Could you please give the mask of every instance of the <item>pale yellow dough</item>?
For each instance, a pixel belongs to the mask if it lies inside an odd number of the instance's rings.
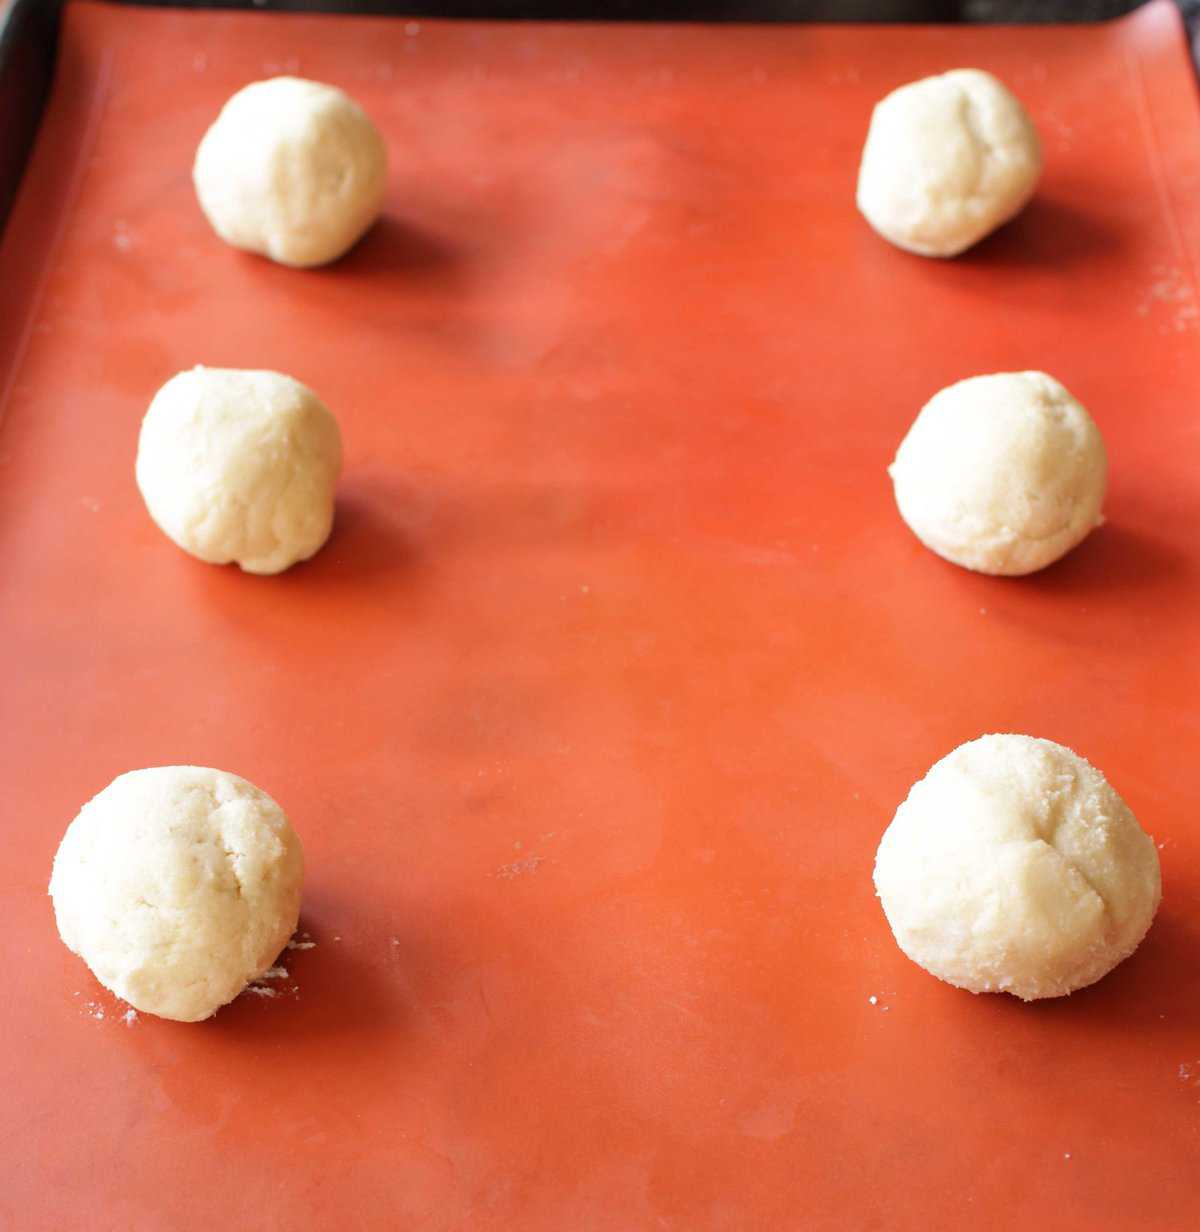
[[[194,161],[193,180],[200,205],[217,234],[232,246],[258,253],[289,266],[306,267],[329,263],[344,254],[379,216],[387,187],[386,147],[376,127],[355,101],[336,87],[295,77],[279,77],[249,84],[231,97],[203,138]]]
[[[301,843],[281,809],[267,794],[237,775],[200,767],[169,766],[124,773],[84,806],[67,830],[56,854],[50,887],[60,937],[106,987],[140,1011],[187,1023],[207,1018],[268,969],[297,927],[303,874]]]
[[[874,109],[861,161],[857,192],[858,207],[874,229],[895,245],[924,256],[947,257],[959,254],[1015,215],[1033,195],[1041,170],[1040,144],[1033,124],[1015,96],[991,74],[975,69],[960,69],[906,84],[886,96]]]
[[[995,575],[1023,575],[1042,568],[1059,559],[1101,522],[1107,475],[1107,456],[1101,434],[1088,412],[1058,381],[1038,371],[972,377],[938,392],[921,411],[900,446],[889,470],[898,507],[905,522],[925,545],[944,558],[972,570]]]
[[[342,458],[340,431],[332,414],[312,391],[293,378],[271,371],[196,368],[173,377],[156,394],[145,416],[140,433],[136,466],[136,479],[151,517],[177,545],[206,563],[236,563],[247,572],[272,575],[314,555],[329,537],[334,517],[334,493]]]
[[[915,962],[940,979],[973,992],[1007,992],[1026,1001],[1064,995],[1095,982],[1133,952],[1150,927],[1162,894],[1157,847],[1099,771],[1067,748],[1047,740],[1009,734],[985,736],[961,746],[933,766],[912,789],[880,841],[873,880],[899,947]]]

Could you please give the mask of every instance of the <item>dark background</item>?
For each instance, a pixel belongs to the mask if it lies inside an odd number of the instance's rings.
[[[1118,16],[1138,6],[1139,0],[422,0],[399,3],[395,0],[169,0],[175,7],[238,8],[407,14],[452,17],[619,20],[796,21],[1033,22],[1099,20]],[[1182,0],[1180,7],[1200,18],[1200,0]],[[133,3],[149,3],[153,0],[127,0]]]

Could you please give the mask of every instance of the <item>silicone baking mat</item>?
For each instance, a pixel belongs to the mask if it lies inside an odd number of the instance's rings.
[[[1165,2],[1112,26],[1028,29],[569,27],[140,11],[69,4],[54,95],[0,257],[0,614],[3,800],[0,1223],[12,1229],[680,1229],[1193,1228],[1200,1126],[1200,762],[1198,752],[1200,123],[1181,25]],[[899,954],[871,890],[874,846],[910,783],[959,742],[999,729],[1066,742],[1103,768],[1163,849],[1165,903],[1138,954],[1089,992],[1032,1007],[942,986]],[[281,800],[306,843],[305,947],[285,953],[286,975],[194,1027],[127,1015],[58,941],[45,887],[57,841],[80,805],[122,770],[182,761],[245,774]],[[1112,452],[1109,522],[1060,565],[1026,580],[988,579],[948,566],[920,547],[897,517],[884,469],[917,408],[941,386],[972,373],[1048,369],[1093,410]],[[348,452],[333,540],[312,562],[271,580],[204,565],[176,550],[148,520],[132,479],[139,418],[160,383],[193,364],[278,368],[311,384],[341,418]],[[249,80],[287,71],[335,82],[359,98],[386,133],[393,165],[387,216],[346,260],[323,271],[292,272],[222,246],[197,211],[188,174],[195,144],[227,95]],[[906,79],[966,63],[997,71],[1026,101],[1046,140],[1045,184],[1020,220],[952,264],[908,257],[873,236],[852,206],[857,160],[872,102]]]

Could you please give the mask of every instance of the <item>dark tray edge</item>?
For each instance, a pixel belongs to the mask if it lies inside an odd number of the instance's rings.
[[[60,12],[63,0],[15,0],[0,14],[0,114],[6,118],[0,137],[0,227],[2,231],[14,201],[51,88],[57,51]]]

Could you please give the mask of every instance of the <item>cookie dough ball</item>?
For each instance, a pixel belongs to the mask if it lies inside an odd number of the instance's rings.
[[[49,888],[61,938],[104,986],[139,1010],[186,1023],[207,1018],[268,969],[297,927],[304,864],[300,842],[280,807],[265,793],[239,776],[212,769],[176,765],[123,773],[82,809],[67,830],[56,855]]]
[[[1023,575],[1044,567],[1063,556],[1103,521],[1101,510],[1106,488],[1107,456],[1099,430],[1085,408],[1058,382],[1040,371],[980,376],[961,381],[939,392],[923,408],[904,439],[889,470],[900,514],[919,539],[939,556],[969,569],[993,575]]]
[[[860,210],[877,233],[901,248],[926,256],[947,257],[959,254],[1018,213],[1034,193],[1041,167],[1040,145],[1034,126],[1018,100],[994,76],[980,70],[962,69],[912,82],[888,94],[874,109],[860,166],[857,201]]]
[[[326,541],[332,528],[335,484],[341,467],[341,438],[335,418],[313,392],[296,380],[271,371],[196,368],[173,377],[155,395],[141,427],[136,466],[136,480],[152,518],[177,545],[203,561],[222,564],[236,561],[245,572],[274,574],[312,556]]]
[[[1064,995],[1097,981],[1133,952],[1148,930],[1161,897],[1160,872],[1156,846],[1102,774],[1074,752],[1051,741],[1020,735],[989,735],[963,745],[938,762],[910,792],[881,839],[873,880],[899,947],[920,966],[942,980],[974,992],[1008,992],[1024,1000]]]
[[[320,265],[336,260],[359,239],[379,215],[386,191],[386,150],[380,134],[368,116],[348,95],[332,86],[292,77],[280,77],[250,84],[231,97],[199,144],[192,175],[201,207],[217,234],[230,245],[266,256],[287,266],[305,267]]]

